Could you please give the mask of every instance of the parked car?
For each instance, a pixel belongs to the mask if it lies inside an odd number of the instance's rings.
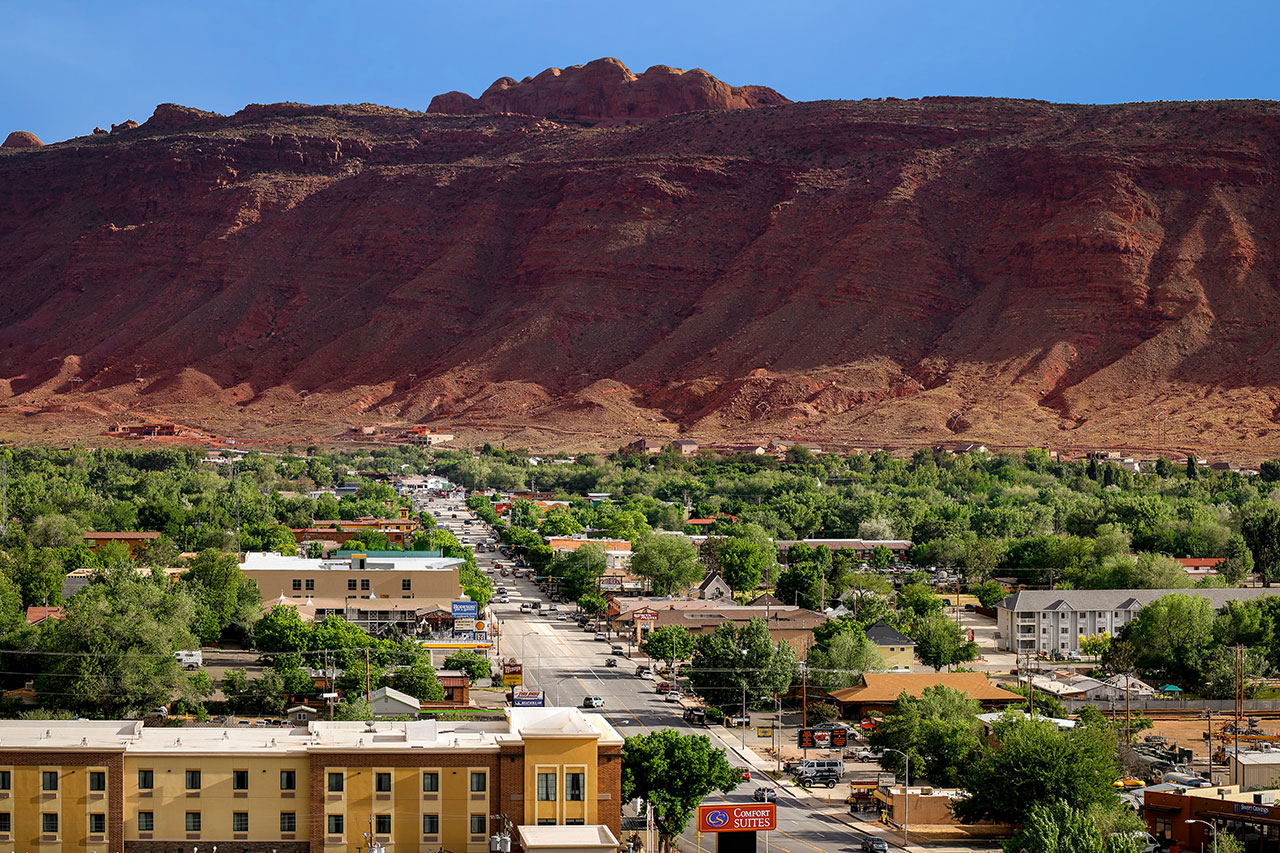
[[[612,655],[617,656],[625,656],[626,654],[624,647],[618,644],[614,644],[611,649]]]
[[[753,793],[753,800],[760,802],[776,802],[776,790],[764,787],[757,787]]]
[[[588,696],[584,698],[582,705],[583,708],[596,709],[604,707],[604,701],[602,697],[596,696]]]
[[[673,690],[673,686],[670,682],[664,681],[656,685],[656,692],[659,694],[665,694],[670,692]]]
[[[596,632],[594,636],[594,641],[601,641],[606,642],[608,641],[608,637],[605,633],[601,632]]]
[[[864,853],[888,853],[889,849],[887,843],[883,839],[868,837],[864,837],[861,843],[860,850]]]
[[[672,690],[665,695],[664,699],[668,702],[680,702],[681,696],[678,690]]]

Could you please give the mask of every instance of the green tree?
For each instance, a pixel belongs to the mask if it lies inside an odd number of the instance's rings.
[[[959,781],[969,795],[953,804],[953,811],[962,822],[994,820],[1023,825],[1035,807],[1060,802],[1072,808],[1087,809],[1096,804],[1110,806],[1116,802],[1116,793],[1111,783],[1119,777],[1114,741],[1105,733],[1095,728],[1062,729],[1047,720],[1019,718],[1011,715],[996,721],[991,731],[996,745],[982,752],[963,767]]]
[[[560,507],[554,507],[548,512],[539,525],[539,531],[544,536],[571,536],[582,532],[583,526],[568,510]]]
[[[607,554],[602,544],[594,543],[587,543],[572,551],[561,552],[554,557],[549,568],[550,575],[558,581],[560,595],[566,600],[576,601],[587,593],[598,590],[599,579],[603,574],[607,565]]]
[[[870,561],[871,565],[877,567],[890,567],[893,563],[893,554],[887,546],[878,545],[873,548]]]
[[[926,687],[919,698],[914,698],[904,691],[880,721],[869,739],[871,746],[902,751],[909,753],[914,773],[921,774],[935,785],[950,787],[956,785],[964,766],[977,757],[981,745],[979,737],[980,725],[976,718],[981,706],[962,692],[945,686]],[[886,752],[880,761],[883,767],[901,773],[905,763],[897,753]]]
[[[675,840],[683,833],[699,804],[714,791],[729,793],[741,782],[740,771],[727,762],[723,750],[713,748],[708,737],[701,735],[683,735],[672,729],[662,729],[649,734],[628,737],[623,745],[621,796],[623,800],[641,799],[652,813],[664,853],[672,852]]]
[[[1081,653],[1088,657],[1099,658],[1103,656],[1109,649],[1111,642],[1111,637],[1108,632],[1104,631],[1097,634],[1090,635],[1079,641],[1079,646]]]
[[[808,656],[807,663],[810,678],[819,685],[831,690],[852,686],[863,673],[881,668],[883,661],[875,645],[868,640],[861,626],[849,622],[849,627],[832,636],[828,643],[812,647]]]
[[[921,662],[939,671],[944,667],[975,660],[979,655],[976,643],[968,639],[964,628],[942,613],[935,613],[927,617],[917,619],[908,633],[916,642],[915,654]]]
[[[979,599],[980,604],[985,608],[993,608],[1008,595],[1004,587],[994,580],[987,580],[974,587],[970,592]]]
[[[813,610],[823,609],[824,574],[822,566],[815,562],[795,562],[789,564],[779,577],[776,589],[777,597],[785,603]]]
[[[439,702],[444,701],[444,691],[433,669],[424,657],[414,661],[410,666],[398,670],[392,675],[391,686],[422,701]]]
[[[302,622],[296,607],[278,603],[256,623],[254,630],[255,645],[260,650],[266,652],[299,652],[308,650],[311,646],[313,629],[311,624]]]
[[[179,586],[187,590],[196,604],[196,616],[193,629],[203,642],[216,642],[228,626],[234,623],[248,626],[259,615],[261,604],[261,596],[256,585],[240,568],[235,555],[209,549],[203,551],[192,560],[188,571],[180,577]]]
[[[604,597],[596,590],[590,590],[577,598],[576,602],[579,609],[591,616],[597,616],[606,609],[608,603]]]
[[[603,527],[608,536],[619,539],[625,539],[632,542],[633,546],[650,534],[652,529],[643,513],[633,510],[620,510],[609,515],[603,522]],[[670,539],[675,539],[680,537],[664,537],[659,538]]]
[[[781,641],[774,643],[763,620],[757,618],[740,627],[723,623],[715,631],[698,635],[688,672],[693,690],[708,703],[726,709],[740,707],[744,689],[748,708],[772,701],[775,696],[786,691],[798,674],[796,655],[789,645]]]
[[[80,592],[67,605],[64,620],[54,623],[43,638],[42,649],[52,654],[34,685],[42,703],[94,716],[117,718],[145,712],[164,703],[184,685],[184,672],[173,655],[176,650],[195,648],[197,642],[190,629],[196,607],[185,590],[169,588],[147,577],[139,578],[132,569],[115,570]]]
[[[775,550],[748,539],[736,538],[728,538],[721,543],[718,556],[723,578],[735,593],[753,592],[767,574],[773,562]]]
[[[1202,655],[1212,640],[1214,615],[1206,598],[1196,595],[1170,594],[1144,606],[1130,622],[1123,626],[1119,635],[1134,652],[1134,662],[1139,670],[1160,674],[1164,677],[1189,681],[1193,679]]]
[[[698,562],[696,550],[692,544],[681,536],[656,534],[643,537],[635,547],[631,565],[631,570],[648,581],[653,595],[665,596],[694,585],[702,579],[702,570]]]
[[[641,644],[641,650],[652,659],[672,662],[687,660],[691,657],[696,645],[696,636],[683,626],[677,625],[664,625],[649,631]]]
[[[1221,574],[1227,582],[1233,585],[1238,585],[1244,582],[1254,570],[1254,562],[1252,554],[1243,536],[1234,534],[1228,541],[1226,552],[1226,561],[1218,567]]]
[[[929,617],[941,613],[945,607],[944,601],[928,585],[918,582],[905,584],[899,596],[899,607],[921,618]]]
[[[442,662],[445,670],[460,670],[466,673],[473,682],[491,676],[491,661],[485,656],[480,655],[469,649],[464,649],[450,655]]]
[[[1089,810],[1074,808],[1061,801],[1034,805],[1016,833],[1003,846],[1004,853],[1139,853],[1140,849],[1136,838],[1129,834],[1102,835],[1098,820]]]

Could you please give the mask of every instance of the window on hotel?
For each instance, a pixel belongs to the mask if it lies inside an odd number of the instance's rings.
[[[0,771],[0,790],[4,790],[6,791],[11,789],[11,771],[5,770]]]
[[[247,812],[235,812],[232,816],[232,832],[248,832],[249,824],[249,816]]]
[[[247,770],[233,770],[233,790],[238,791],[247,791],[249,784],[249,774]]]
[[[470,772],[470,792],[484,792],[486,789],[486,774],[483,772]]]
[[[370,591],[370,580],[366,578],[360,580],[360,589],[363,591]]]
[[[556,821],[555,818],[539,818],[537,821],[537,825],[544,825],[549,826],[556,825]]]
[[[423,815],[423,835],[434,835],[439,833],[439,816],[434,814]]]
[[[566,773],[565,780],[565,795],[567,801],[585,801],[585,773]]]
[[[201,770],[187,770],[185,773],[185,786],[187,790],[199,790],[201,787]]]
[[[377,772],[375,775],[375,791],[379,793],[390,793],[392,788],[391,783],[391,772]]]
[[[106,833],[106,816],[102,813],[91,813],[89,816],[89,833],[97,835]]]
[[[411,578],[402,578],[402,591],[411,591]]]
[[[329,814],[327,817],[327,830],[329,835],[341,835],[344,830],[344,816],[340,814]]]
[[[470,833],[473,835],[483,835],[486,831],[486,816],[482,814],[470,815]]]
[[[138,772],[138,788],[141,790],[151,790],[154,786],[154,775],[153,770],[147,769],[140,769]]]
[[[422,788],[423,792],[439,792],[439,774],[436,772],[424,772],[422,776]]]
[[[282,812],[280,815],[280,833],[292,833],[296,831],[296,813],[292,812]]]
[[[342,792],[344,788],[344,780],[343,773],[339,772],[329,772],[327,775],[327,781],[328,791],[332,793]]]
[[[7,834],[11,832],[12,825],[10,812],[0,812],[0,833]]]
[[[199,832],[201,829],[201,812],[187,812],[185,818],[185,828],[187,832]]]
[[[90,771],[88,780],[89,784],[89,790],[92,792],[102,792],[106,790],[106,773],[103,771]]]
[[[300,591],[302,587],[301,584],[301,579],[293,579],[291,584],[292,590],[296,591]]]
[[[138,819],[138,830],[142,832],[149,832],[154,830],[154,817],[153,812],[148,811],[138,812],[137,821]]]
[[[392,829],[392,824],[391,815],[386,814],[375,815],[375,833],[383,835],[391,834]]]
[[[58,831],[58,813],[42,813],[42,832],[46,834],[56,834]]]
[[[308,591],[314,591],[315,587],[315,581],[312,577],[305,580],[305,589]]]
[[[42,790],[47,792],[58,790],[58,771],[42,771],[41,777],[42,779]]]
[[[545,802],[553,802],[557,799],[556,794],[556,775],[554,772],[548,773],[540,773],[537,774],[537,800]]]
[[[352,578],[347,580],[347,587],[349,591],[355,591],[357,588],[357,583],[356,579]]]
[[[283,791],[291,791],[296,790],[296,771],[292,770],[282,770],[280,773],[280,789]]]

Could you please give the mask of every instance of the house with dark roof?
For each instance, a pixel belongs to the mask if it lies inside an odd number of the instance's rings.
[[[1007,597],[997,605],[998,647],[1003,650],[1026,652],[1078,651],[1081,639],[1105,632],[1113,636],[1147,604],[1171,594],[1182,594],[1206,599],[1213,610],[1222,609],[1229,601],[1246,601],[1274,594],[1274,590],[1262,587],[1248,588],[1202,589],[1023,590]]]
[[[914,660],[915,641],[880,620],[864,630],[868,639],[876,648],[883,662],[883,669],[892,672],[911,672]]]
[[[699,598],[707,600],[713,600],[726,599],[732,602],[732,590],[722,577],[719,572],[711,572],[699,586]]]

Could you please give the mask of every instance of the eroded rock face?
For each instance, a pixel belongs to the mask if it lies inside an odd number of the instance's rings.
[[[26,131],[14,131],[9,133],[0,147],[7,148],[28,148],[41,147],[45,144],[34,134]]]
[[[759,86],[731,87],[701,69],[684,71],[659,64],[636,76],[619,60],[605,57],[582,66],[546,69],[535,77],[518,82],[506,76],[496,81],[477,99],[456,91],[434,97],[427,112],[469,115],[488,113],[512,113],[608,124],[629,123],[702,110],[740,109],[789,103],[787,99],[770,88]]]
[[[427,421],[531,437],[541,428],[562,446],[618,446],[623,438],[684,428],[704,440],[806,436],[820,443],[927,444],[961,437],[986,444],[1185,449],[1273,456],[1280,441],[1280,185],[1280,104],[1265,102],[1091,106],[953,98],[798,104],[670,115],[661,122],[602,128],[520,114],[430,115],[371,106],[254,105],[222,119],[175,115],[182,127],[68,140],[34,156],[0,156],[0,423],[50,425],[70,411],[138,411],[231,434],[330,436],[348,421]]]
[[[165,103],[157,105],[153,115],[142,125],[149,129],[176,129],[194,127],[222,117],[219,114],[170,103]]]

